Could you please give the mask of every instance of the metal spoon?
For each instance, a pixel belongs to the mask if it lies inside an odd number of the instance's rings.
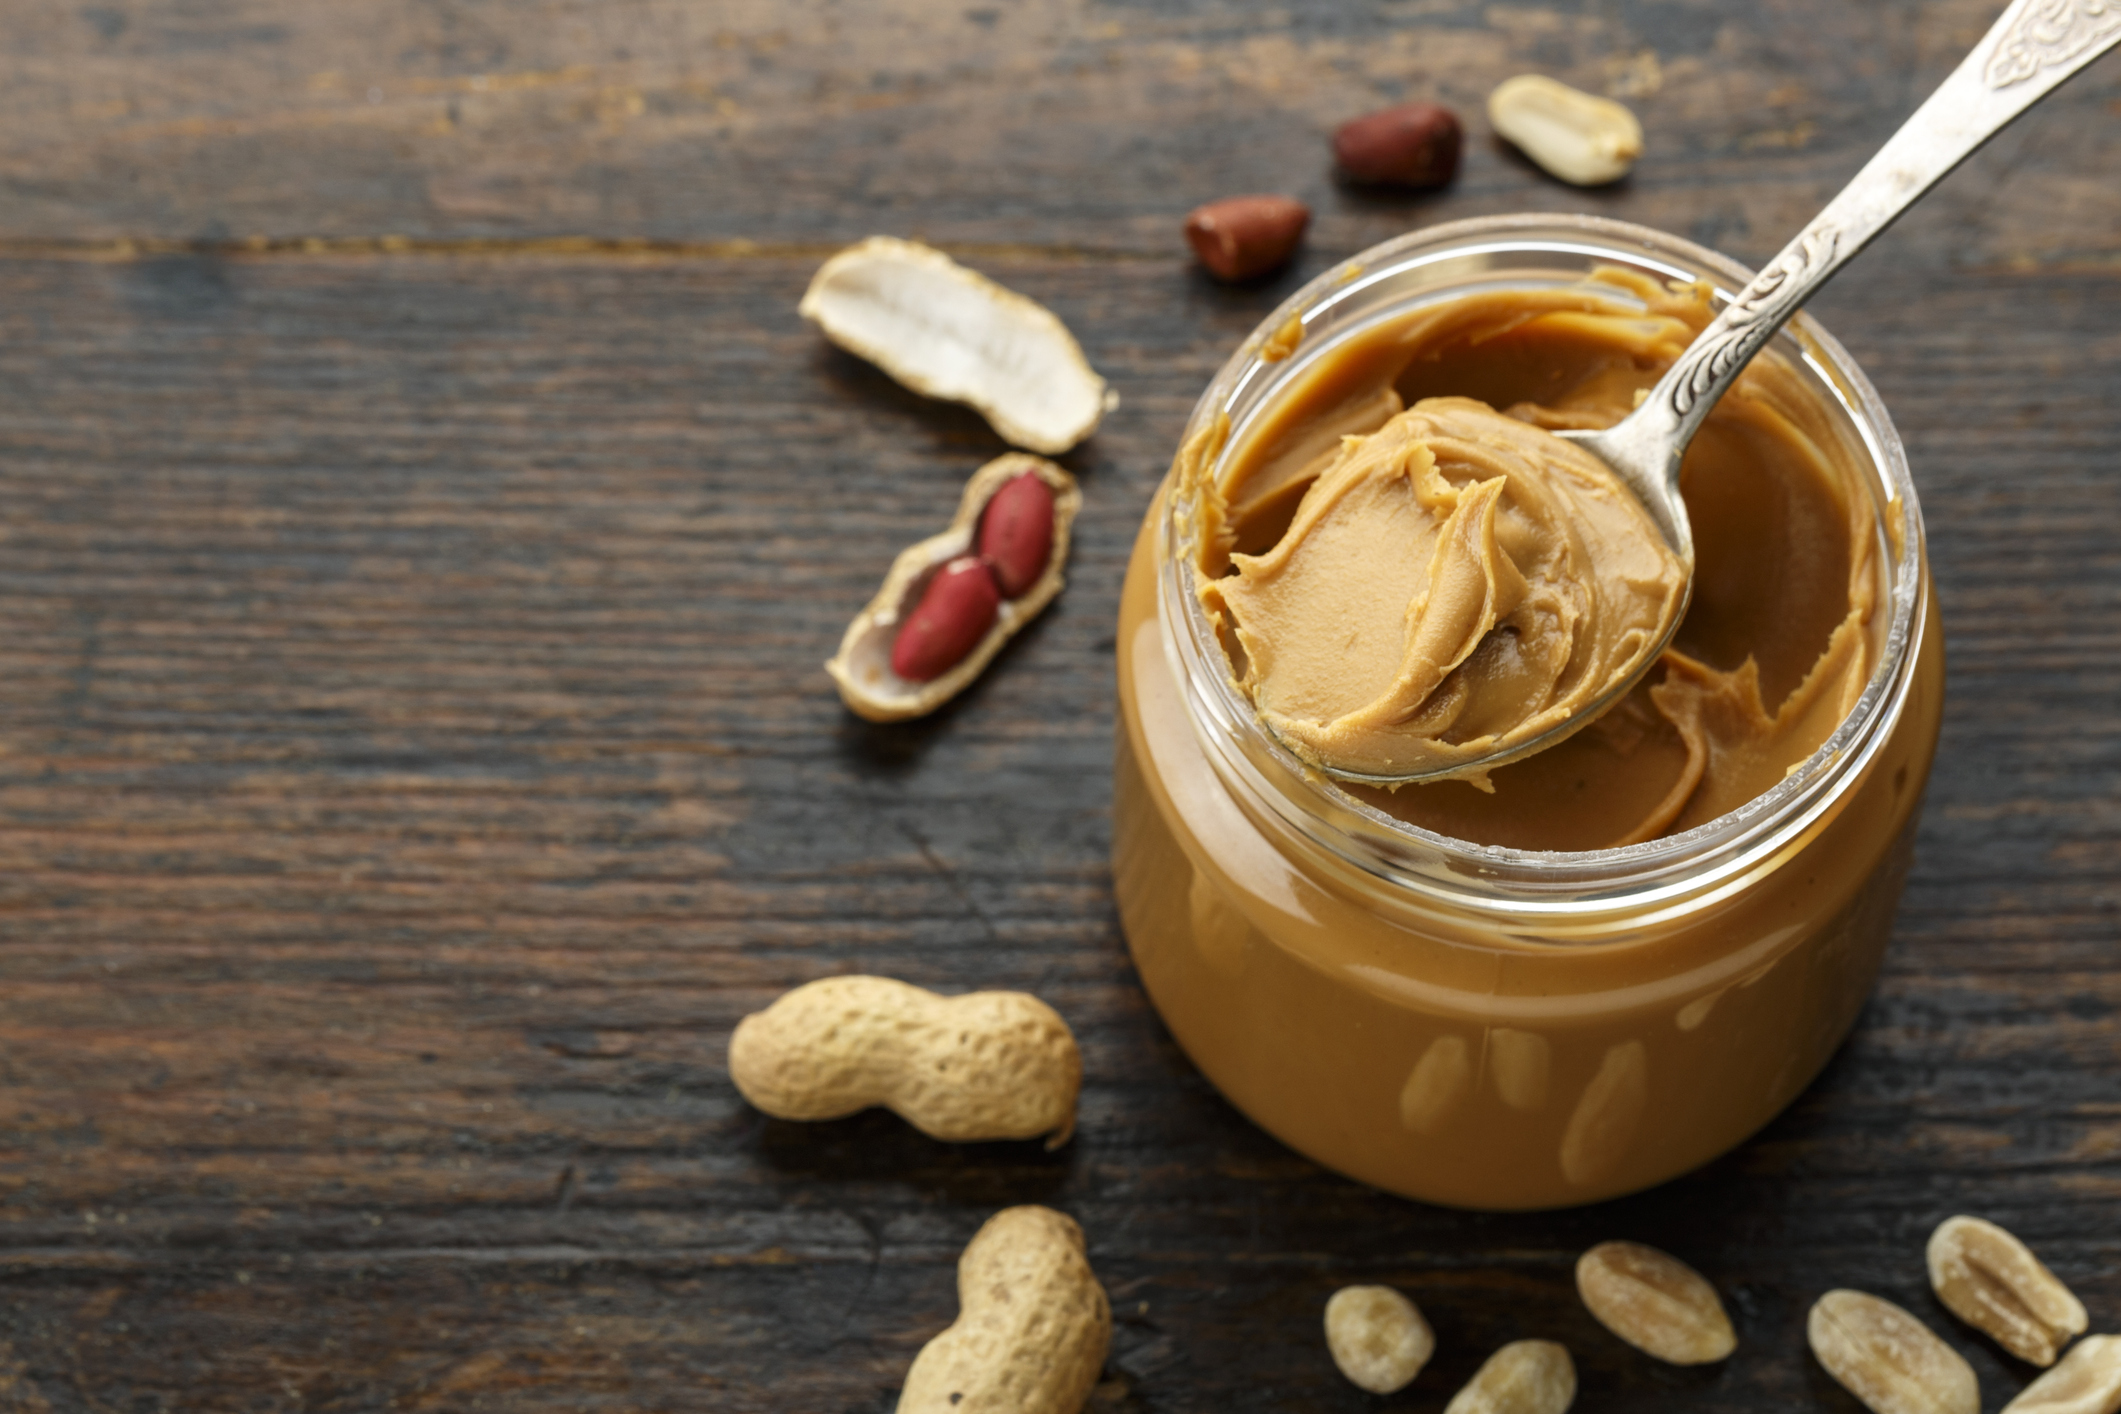
[[[1687,564],[1690,595],[1694,566],[1694,538],[1678,484],[1683,453],[1712,408],[1759,351],[1818,288],[1949,172],[2019,115],[2121,40],[2121,0],[2015,0],[1959,66],[1846,186],[1709,324],[1627,418],[1606,431],[1560,431],[1602,459],[1639,498],[1667,543]],[[1555,745],[1618,700],[1655,663],[1684,614],[1684,604],[1665,634],[1624,680],[1572,719],[1504,752],[1419,773],[1385,776],[1325,767],[1335,778],[1364,784],[1395,785],[1493,768]]]

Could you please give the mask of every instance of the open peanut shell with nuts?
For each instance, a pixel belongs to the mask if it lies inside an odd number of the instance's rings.
[[[867,719],[885,723],[929,714],[970,685],[1005,644],[1060,593],[1073,525],[1082,500],[1074,477],[1050,460],[1013,452],[985,464],[969,479],[950,527],[898,554],[877,593],[848,625],[837,653],[825,664],[849,709]],[[956,570],[978,554],[984,516],[996,498],[1025,476],[1036,478],[1050,502],[1050,538],[1042,564],[996,567],[992,615],[975,637],[967,624],[963,652],[946,652],[948,666],[928,677],[903,676],[894,662],[911,618],[927,609],[930,589],[945,569]]]

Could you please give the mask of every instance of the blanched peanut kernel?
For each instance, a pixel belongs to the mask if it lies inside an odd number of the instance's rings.
[[[2016,1237],[1997,1225],[1978,1218],[1957,1215],[1940,1224],[1927,1245],[1927,1262],[1932,1285],[1945,1306],[2016,1356],[2039,1366],[2052,1365],[2063,1346],[2089,1325],[2082,1303]]]
[[[1577,1382],[1573,1363],[1565,1347],[1546,1340],[1520,1340],[1499,1348],[1447,1405],[1444,1414],[1564,1414],[1575,1398]]]
[[[2121,1337],[2098,1335],[2082,1339],[2055,1367],[2035,1380],[2004,1408],[2001,1414],[2121,1414]]]
[[[1371,1285],[1345,1287],[1330,1297],[1325,1310],[1324,1324],[1328,1345],[1336,1365],[1356,1386],[1375,1394],[1389,1394],[1402,1388],[1414,1379],[1433,1353],[1435,1337],[1416,1305],[1393,1288]]]
[[[1541,75],[1520,75],[1499,85],[1490,95],[1487,112],[1495,129],[1547,172],[1567,182],[1582,186],[1603,185],[1625,176],[1643,149],[1643,133],[1635,116],[1621,104],[1580,91]]]
[[[1575,1280],[1586,1307],[1606,1328],[1636,1348],[1667,1362],[1684,1366],[1724,1360],[1737,1345],[1734,1330],[1713,1286],[1695,1270],[1668,1254],[1641,1244],[1613,1240],[1590,1249],[1578,1261]]]
[[[1978,1384],[1968,1363],[1911,1314],[1892,1303],[1866,1293],[1843,1289],[1828,1292],[1815,1303],[1808,1316],[1807,1333],[1812,1352],[1835,1380],[1877,1414],[1979,1414]]]

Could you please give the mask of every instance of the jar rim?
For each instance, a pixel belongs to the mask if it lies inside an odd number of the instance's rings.
[[[1181,527],[1187,519],[1176,480],[1166,478],[1158,561],[1158,620],[1164,649],[1193,725],[1216,774],[1250,812],[1410,896],[1432,902],[1465,902],[1533,916],[1640,909],[1733,885],[1812,834],[1848,792],[1897,723],[1913,679],[1914,645],[1924,607],[1922,520],[1903,445],[1875,388],[1840,343],[1802,311],[1775,338],[1786,357],[1815,376],[1861,442],[1866,490],[1875,498],[1890,615],[1875,668],[1851,711],[1821,746],[1761,796],[1693,829],[1633,845],[1586,851],[1543,851],[1474,844],[1403,822],[1360,800],[1310,769],[1263,729],[1237,686],[1193,586]],[[1447,262],[1542,254],[1621,266],[1672,280],[1708,279],[1717,303],[1727,302],[1753,275],[1735,260],[1683,238],[1612,218],[1584,215],[1523,214],[1473,218],[1419,229],[1360,252],[1311,280],[1266,317],[1211,380],[1188,420],[1181,447],[1227,416],[1230,429],[1207,474],[1219,477],[1244,427],[1281,385],[1364,326],[1408,309],[1409,298],[1392,293],[1409,273]],[[1349,321],[1320,344],[1300,340],[1297,358],[1271,359],[1262,350],[1298,318],[1305,327]],[[1471,288],[1439,281],[1422,302]]]

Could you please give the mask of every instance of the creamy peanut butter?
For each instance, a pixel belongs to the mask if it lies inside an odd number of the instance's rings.
[[[1596,457],[1520,419],[1465,398],[1430,398],[1364,437],[1347,437],[1311,482],[1288,529],[1268,553],[1231,557],[1236,573],[1204,582],[1202,599],[1231,625],[1242,652],[1241,683],[1270,729],[1312,764],[1382,775],[1448,768],[1526,743],[1600,705],[1662,640],[1683,599],[1686,573],[1633,496]]]
[[[1419,309],[1328,350],[1209,476],[1220,448],[1209,438],[1181,453],[1180,485],[1191,492],[1198,591],[1229,655],[1232,677],[1273,732],[1313,764],[1390,775],[1471,760],[1536,736],[1596,705],[1661,635],[1683,597],[1684,573],[1638,504],[1595,457],[1540,430],[1609,426],[1621,420],[1713,315],[1704,290],[1607,270],[1575,287],[1477,293]],[[1608,712],[1557,746],[1483,776],[1355,793],[1404,821],[1477,843],[1575,851],[1633,843],[1707,822],[1764,792],[1826,740],[1857,699],[1874,663],[1873,614],[1878,599],[1875,515],[1842,447],[1788,365],[1768,353],[1724,397],[1690,448],[1681,480],[1698,544],[1693,602],[1661,662]]]
[[[1275,557],[1347,436],[1367,437],[1434,399],[1467,398],[1546,427],[1605,424],[1624,414],[1708,317],[1699,294],[1592,270],[1592,247],[1700,270],[1699,253],[1658,233],[1601,221],[1518,217],[1405,238],[1364,257],[1372,283],[1351,293],[1345,273],[1311,292],[1306,338],[1277,366],[1249,348],[1225,366],[1136,542],[1118,617],[1112,887],[1134,963],[1169,1031],[1221,1093],[1270,1132],[1329,1168],[1425,1201],[1479,1208],[1526,1208],[1597,1201],[1665,1180],[1733,1147],[1788,1103],[1827,1060],[1858,1014],[1887,944],[1941,718],[1944,644],[1920,548],[1920,517],[1892,431],[1853,363],[1822,339],[1801,365],[1775,351],[1720,405],[1692,450],[1686,485],[1699,569],[1675,646],[1614,709],[1561,745],[1492,772],[1492,795],[1459,781],[1353,794],[1380,810],[1457,840],[1576,851],[1724,818],[1709,830],[1625,857],[1568,855],[1508,859],[1350,816],[1347,787],[1282,769],[1227,732],[1222,685],[1255,670],[1226,606],[1220,635],[1199,633],[1187,592],[1241,583],[1240,557]],[[1808,764],[1791,802],[1731,817],[1800,761]],[[1860,716],[1843,756],[1807,759],[1851,712]],[[1234,437],[1213,409],[1240,410]]]

